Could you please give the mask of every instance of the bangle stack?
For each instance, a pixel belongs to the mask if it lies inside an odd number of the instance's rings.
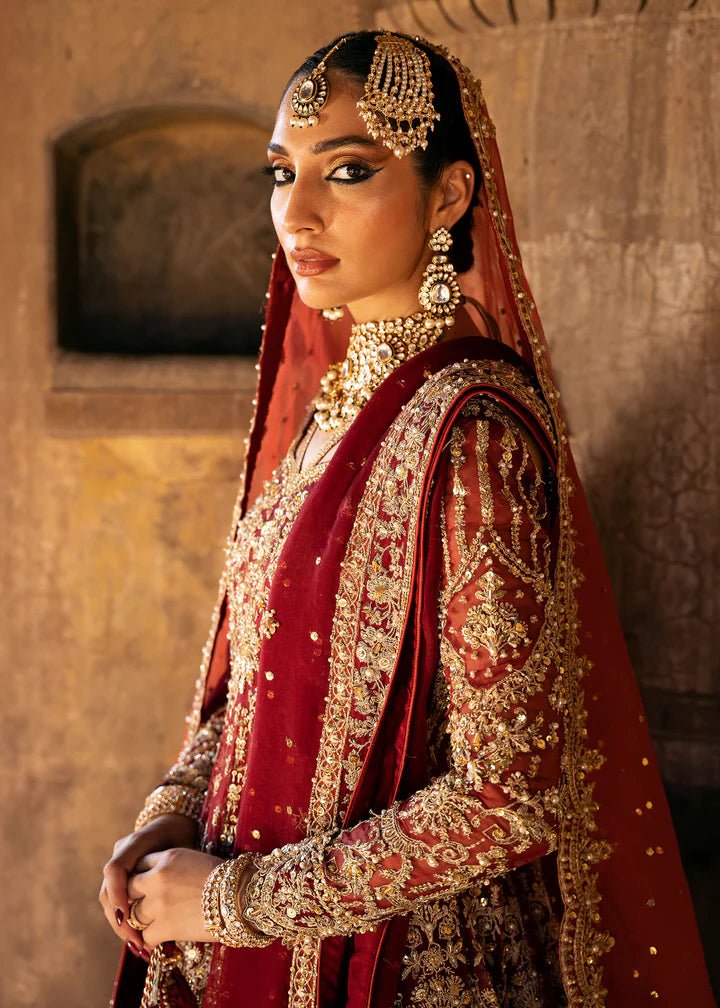
[[[183,815],[197,821],[200,815],[204,801],[204,794],[190,790],[180,785],[164,785],[157,788],[148,796],[135,824],[135,832],[159,816],[171,813]]]
[[[233,947],[266,947],[275,941],[275,937],[262,934],[248,927],[246,913],[241,910],[238,898],[241,879],[247,868],[255,862],[253,853],[245,853],[234,859],[224,861],[211,872],[204,886],[202,896],[202,911],[206,929],[222,944]]]

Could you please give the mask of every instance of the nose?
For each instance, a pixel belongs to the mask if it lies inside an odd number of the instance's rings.
[[[281,225],[288,234],[295,234],[304,230],[317,234],[324,230],[324,223],[318,188],[308,179],[302,180],[298,174],[292,183],[278,191],[281,205],[279,215]]]

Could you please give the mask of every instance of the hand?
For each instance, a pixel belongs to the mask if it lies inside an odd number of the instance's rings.
[[[127,925],[129,901],[127,890],[128,878],[136,869],[139,861],[149,853],[180,847],[194,848],[197,837],[197,824],[188,817],[177,814],[167,814],[155,818],[140,830],[122,838],[115,844],[112,857],[103,868],[104,879],[99,895],[99,900],[110,926],[121,940],[129,942],[140,952],[143,948],[142,934]]]
[[[140,861],[128,884],[128,894],[131,900],[140,900],[134,911],[139,921],[147,925],[141,933],[145,946],[151,949],[166,941],[183,941],[212,942],[216,940],[205,928],[202,911],[202,890],[212,870],[221,863],[220,859],[196,850],[172,849],[149,854]]]

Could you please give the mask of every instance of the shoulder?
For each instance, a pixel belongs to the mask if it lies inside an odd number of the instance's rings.
[[[539,473],[545,471],[547,461],[540,444],[537,428],[533,431],[521,412],[514,410],[505,402],[488,393],[479,392],[475,394],[465,403],[454,421],[448,441],[463,441],[468,448],[482,448],[487,451],[494,445],[502,448],[504,453],[520,449],[522,453],[526,451],[530,457],[535,468]]]
[[[436,472],[445,503],[444,508],[453,521],[464,516],[476,522],[492,524],[521,521],[521,516],[529,506],[551,520],[556,496],[554,472],[547,453],[535,433],[514,410],[491,395],[479,393],[473,395],[457,413],[443,440]]]
[[[434,373],[427,373],[425,380],[407,405],[414,416],[433,415],[439,421],[450,419],[454,423],[461,423],[468,417],[486,417],[515,428],[530,442],[542,443],[554,454],[555,434],[551,413],[535,379],[520,362],[514,363],[505,360],[477,359],[465,359],[451,363]]]

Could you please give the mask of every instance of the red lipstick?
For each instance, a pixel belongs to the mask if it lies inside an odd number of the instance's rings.
[[[324,272],[339,262],[339,258],[328,256],[327,254],[315,249],[309,248],[291,250],[289,254],[293,258],[295,271],[300,276],[314,276]]]

